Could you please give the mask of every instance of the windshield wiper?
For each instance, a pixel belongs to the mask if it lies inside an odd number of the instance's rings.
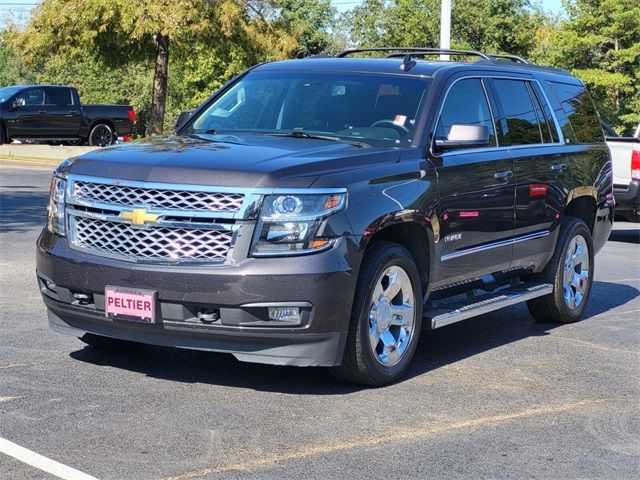
[[[189,136],[195,136],[199,138],[200,135],[226,135],[226,137],[222,138],[213,139],[209,138],[205,138],[205,140],[215,143],[225,143],[239,145],[247,145],[240,141],[235,141],[230,139],[229,137],[238,138],[234,136],[214,129],[210,129],[202,132],[194,132],[184,135]]]
[[[297,138],[314,139],[332,141],[336,142],[349,144],[355,146],[359,148],[366,148],[371,146],[363,142],[354,141],[335,136],[322,135],[316,134],[312,134],[303,130],[295,129],[291,131],[284,133],[266,133],[267,135],[289,137]]]

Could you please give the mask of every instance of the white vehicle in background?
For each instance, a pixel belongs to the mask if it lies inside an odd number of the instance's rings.
[[[616,202],[616,216],[628,221],[640,222],[640,123],[636,129],[633,137],[621,137],[607,124],[603,122],[603,127],[606,137],[606,142],[611,151],[613,170],[614,195]]]

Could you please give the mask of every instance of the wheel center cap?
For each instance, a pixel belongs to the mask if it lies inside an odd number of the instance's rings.
[[[392,312],[390,300],[384,297],[378,302],[378,305],[376,316],[377,326],[378,332],[382,333],[389,329],[392,319]]]

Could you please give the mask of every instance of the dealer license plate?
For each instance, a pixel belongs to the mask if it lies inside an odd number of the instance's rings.
[[[105,286],[105,315],[110,318],[145,323],[155,323],[156,299],[156,291],[113,286]]]

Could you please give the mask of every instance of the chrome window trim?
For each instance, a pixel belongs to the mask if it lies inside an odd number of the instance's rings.
[[[469,79],[494,79],[515,80],[529,82],[535,82],[541,91],[554,123],[559,141],[551,143],[526,144],[510,146],[499,146],[499,140],[495,139],[498,146],[492,147],[484,147],[464,149],[449,152],[435,153],[434,149],[435,143],[435,136],[431,139],[429,148],[433,156],[440,158],[466,153],[498,151],[519,148],[527,148],[544,146],[548,147],[553,146],[566,146],[565,139],[554,111],[547,95],[541,83],[537,78],[527,76],[521,77],[502,75],[480,74],[472,74],[457,78],[448,86],[435,118],[434,128],[434,132],[440,119],[444,105],[452,87],[459,81]]]
[[[484,79],[480,78],[480,82],[485,95],[485,99],[487,103],[491,117],[494,132],[496,146],[493,148],[499,148],[500,146],[499,135],[498,137],[496,118],[492,105],[491,98],[487,89],[486,83]],[[439,117],[438,120],[439,122]]]
[[[502,240],[488,244],[464,249],[447,254],[441,256],[441,261],[445,261],[467,255],[497,248],[511,245],[525,241],[543,238],[551,234],[549,230],[542,230],[544,231],[535,232],[518,237],[511,238],[506,240]]]

